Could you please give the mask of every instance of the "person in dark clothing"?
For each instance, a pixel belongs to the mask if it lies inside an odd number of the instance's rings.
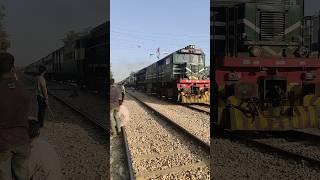
[[[46,80],[45,80],[44,76],[46,72],[46,67],[42,66],[40,66],[39,69],[39,74],[36,78],[37,84],[36,82],[37,88],[36,86],[37,92],[38,110],[38,120],[40,124],[41,127],[43,127],[44,120],[45,116],[45,114],[48,104],[48,96],[46,84]]]
[[[111,82],[110,91],[110,127],[111,125],[110,130],[111,135],[116,135],[117,117],[117,112],[119,108],[119,96],[120,94],[119,89],[114,83],[114,79],[111,79],[110,84]]]
[[[123,102],[124,101],[125,95],[125,87],[123,83],[121,86],[121,96],[122,94],[121,98]]]
[[[24,180],[28,179],[28,159],[30,151],[30,139],[28,133],[28,116],[30,112],[30,95],[25,87],[17,79],[14,63],[14,58],[11,54],[4,52],[0,52],[0,94],[1,98],[0,105],[0,178],[5,180],[14,178],[16,180]]]

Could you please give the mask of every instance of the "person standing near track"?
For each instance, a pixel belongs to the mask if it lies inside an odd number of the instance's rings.
[[[123,83],[121,86],[121,90],[122,92],[121,93],[122,97],[122,101],[124,101],[125,95],[125,87]]]
[[[0,98],[1,96],[0,105],[0,179],[3,180],[12,179],[12,177],[16,180],[27,180],[29,175],[28,172],[28,160],[30,152],[30,139],[28,133],[28,116],[30,112],[31,102],[30,95],[25,87],[17,80],[16,71],[14,65],[14,58],[11,54],[4,52],[0,52]]]
[[[116,124],[117,118],[117,112],[119,108],[118,102],[119,100],[119,91],[118,87],[114,84],[114,79],[111,79],[110,84],[111,82],[110,91],[110,127],[111,125],[110,130],[111,135],[115,135],[116,134],[116,130],[117,122]]]
[[[48,103],[48,95],[46,83],[44,76],[46,72],[46,67],[44,66],[40,66],[39,69],[39,73],[37,77],[36,78],[36,83],[37,87],[36,88],[37,92],[38,110],[38,120],[40,124],[40,127],[43,127],[45,115],[46,110],[49,104]]]
[[[125,126],[126,126],[129,120],[129,112],[127,108],[123,103],[123,100],[119,100],[119,111],[118,113],[120,121],[120,125],[118,127],[118,133],[120,133],[121,129],[120,127]]]

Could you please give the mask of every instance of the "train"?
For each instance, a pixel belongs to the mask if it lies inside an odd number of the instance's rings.
[[[209,69],[205,65],[205,53],[200,49],[195,47],[195,45],[189,45],[172,53],[152,64],[136,72],[132,73],[124,80],[121,83],[135,88],[144,91],[149,94],[153,94],[170,99],[177,102],[186,104],[195,103],[205,103],[210,101],[210,84]]]
[[[48,79],[66,82],[72,82],[76,83],[83,88],[94,91],[101,94],[106,94],[107,90],[107,74],[109,66],[107,64],[107,59],[110,53],[108,48],[109,38],[109,22],[106,22],[92,29],[87,33],[69,43],[68,43],[35,62],[25,67],[24,73],[34,75],[38,73],[38,69],[41,65],[46,67],[47,71],[46,75]]]
[[[314,128],[319,128],[320,111],[320,62],[319,15],[309,16],[304,16],[304,0],[216,0],[211,3],[212,22],[211,41],[213,48],[213,64],[215,71],[215,90],[217,95],[215,100],[218,104],[217,111],[218,116],[214,122],[218,129],[226,129],[234,131],[286,131],[295,129]]]

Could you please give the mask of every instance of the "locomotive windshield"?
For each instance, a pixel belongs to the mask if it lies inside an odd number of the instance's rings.
[[[175,72],[176,76],[181,78],[204,79],[205,79],[207,75],[205,69],[205,56],[202,54],[195,54],[187,53],[184,53],[180,54],[176,54],[174,60],[175,68],[181,69],[178,71],[177,69]]]
[[[177,55],[175,59],[175,63],[185,63],[197,65],[204,65],[204,57],[203,55],[189,54],[177,54]]]

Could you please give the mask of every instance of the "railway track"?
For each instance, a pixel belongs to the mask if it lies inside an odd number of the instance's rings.
[[[189,105],[182,105],[193,110],[204,113],[208,115],[210,115],[210,105],[206,106],[208,105],[193,104]]]
[[[71,109],[75,112],[80,115],[85,119],[88,120],[93,123],[97,126],[104,131],[107,131],[108,129],[107,125],[102,123],[90,114],[82,110],[81,108],[77,107],[76,107],[62,98],[55,94],[50,91],[63,90],[71,90],[66,87],[61,87],[63,88],[55,88],[48,90],[48,95],[55,98],[57,100],[65,105]],[[28,81],[28,83],[33,84],[34,82],[34,81],[31,77],[24,75],[22,75],[18,76],[24,78],[22,79]],[[33,85],[32,87],[34,87]]]
[[[291,131],[283,132],[261,133],[234,133],[229,131],[225,131],[223,136],[233,139],[231,140],[239,141],[247,145],[255,147],[264,152],[282,156],[286,159],[297,161],[302,161],[306,162],[309,166],[313,167],[315,166],[320,168],[320,143],[319,141],[320,137],[319,135],[293,130]]]
[[[129,170],[130,179],[184,179],[188,178],[205,179],[210,179],[209,170],[210,145],[204,142],[182,127],[132,95],[130,95],[126,103],[130,103],[130,105],[136,108],[133,117],[138,116],[139,121],[135,121],[132,125],[122,129],[122,133],[124,138]],[[140,106],[136,107],[138,103]]]
[[[90,121],[96,125],[104,131],[106,131],[106,132],[110,129],[104,124],[103,124],[97,120],[92,116],[88,113],[85,112],[69,103],[63,99],[56,95],[49,92],[48,93],[49,95],[53,97],[57,100],[59,101],[70,108],[74,111],[81,115],[84,118]]]
[[[210,145],[210,118],[207,114],[196,112],[191,111],[187,108],[178,103],[178,105],[171,102],[168,103],[165,101],[160,100],[151,96],[147,96],[142,93],[133,93],[129,92],[127,93],[148,108],[157,113],[164,118],[182,128],[188,133],[190,133],[209,147]]]
[[[209,115],[210,115],[210,104],[204,103],[187,104],[182,104],[177,102],[173,102],[172,100],[165,98],[160,98],[160,99],[165,101],[171,104],[182,106],[198,112],[203,113]],[[148,96],[152,96],[153,97],[152,95],[148,95]]]

